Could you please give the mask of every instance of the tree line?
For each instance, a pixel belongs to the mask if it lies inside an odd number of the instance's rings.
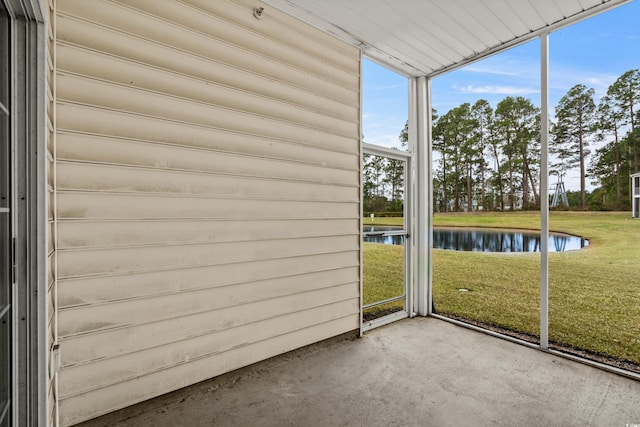
[[[540,110],[529,98],[509,96],[498,102],[494,109],[484,98],[472,104],[464,103],[440,116],[433,110],[433,148],[438,158],[434,168],[434,210],[444,212],[455,211],[538,209],[540,205]],[[555,109],[555,119],[551,124],[549,143],[552,174],[563,176],[570,170],[580,170],[580,192],[570,192],[568,208],[625,210],[630,208],[629,174],[639,171],[640,127],[640,70],[636,69],[622,73],[596,105],[593,89],[581,84],[575,85],[562,97]],[[404,173],[400,170],[401,162],[365,155],[364,172],[364,210],[373,212],[401,210],[403,181]],[[403,147],[407,140],[407,125],[398,137]],[[586,189],[587,177],[598,187],[590,193]]]
[[[379,156],[365,154],[363,157],[363,210],[366,217],[371,213],[379,214],[384,213],[393,216],[401,216],[404,205],[404,162],[397,160]]]

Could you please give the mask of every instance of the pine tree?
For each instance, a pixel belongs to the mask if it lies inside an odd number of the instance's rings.
[[[594,99],[594,90],[580,84],[571,88],[561,99],[555,110],[557,121],[553,128],[553,140],[552,153],[569,168],[579,166],[580,172],[580,203],[581,209],[585,209],[585,195],[586,159],[590,152],[588,147],[595,130],[596,118],[596,109]]]
[[[536,162],[539,157],[539,109],[533,105],[531,101],[522,97],[507,97],[497,104],[495,112],[496,136],[502,139],[502,151],[506,158],[502,165],[506,172],[509,188],[509,203],[512,210],[516,208],[516,193],[520,190],[522,194],[523,208],[529,208],[530,189],[534,193],[534,199],[538,202],[537,182],[534,176]]]
[[[433,131],[434,149],[440,152],[443,174],[442,181],[445,210],[448,210],[447,201],[451,195],[454,203],[453,211],[462,211],[462,186],[466,184],[468,193],[470,184],[468,179],[469,167],[473,159],[472,146],[472,133],[474,126],[470,113],[470,106],[467,102],[458,107],[454,108],[438,119]],[[453,194],[449,194],[448,187],[451,187]],[[465,179],[462,178],[465,172]]]
[[[609,88],[607,93],[619,109],[625,112],[625,118],[622,124],[630,125],[631,131],[630,149],[632,154],[633,168],[634,171],[640,171],[639,158],[639,147],[640,143],[635,136],[636,132],[638,106],[640,103],[640,69],[634,69],[626,72],[617,79]]]
[[[613,169],[615,172],[615,194],[616,206],[620,207],[622,200],[621,164],[622,160],[619,130],[620,124],[624,118],[624,112],[620,110],[609,95],[605,95],[601,100],[597,110],[597,120],[596,125],[597,129],[596,138],[599,142],[606,142],[608,136],[612,134],[614,138],[611,149],[613,154]]]
[[[487,188],[487,181],[486,177],[487,163],[485,157],[490,138],[490,131],[493,120],[493,110],[488,102],[484,99],[480,99],[471,107],[471,114],[475,122],[476,127],[475,132],[475,136],[478,156],[477,160],[478,176],[480,187],[480,204],[485,211],[488,207],[486,192]]]

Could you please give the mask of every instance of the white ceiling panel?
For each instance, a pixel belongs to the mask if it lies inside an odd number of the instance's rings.
[[[535,8],[540,16],[545,20],[546,24],[550,24],[559,21],[565,17],[564,13],[559,9],[558,3],[565,0],[558,1],[556,0],[538,0],[535,2],[531,2],[531,6]]]
[[[272,6],[313,25],[351,44],[361,47],[366,56],[408,76],[436,75],[531,39],[547,31],[552,31],[631,0],[261,0],[268,5],[264,13],[268,14],[268,6]]]
[[[507,2],[508,6],[510,7],[514,14],[518,16],[518,22],[521,24],[520,31],[531,31],[538,28],[541,28],[555,21],[549,20],[558,14],[558,11],[552,12],[554,8],[553,6],[547,15],[550,19],[546,19],[545,14],[541,13],[536,6],[527,0],[522,0],[515,2]],[[495,13],[500,14],[502,13],[502,9],[497,9]],[[539,7],[543,10],[549,10],[544,7]]]

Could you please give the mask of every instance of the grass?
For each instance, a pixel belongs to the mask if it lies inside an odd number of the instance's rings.
[[[550,229],[581,236],[590,240],[590,245],[583,250],[549,254],[549,339],[555,345],[640,365],[640,221],[631,219],[629,213],[553,212],[550,217]],[[533,337],[539,336],[539,254],[505,254],[433,250],[434,304],[437,312]],[[524,212],[470,214],[443,214],[434,216],[434,226],[501,227],[539,229],[539,214]],[[366,264],[386,259],[387,264],[379,266],[381,270],[392,269],[401,270],[401,257],[384,245],[365,244],[365,288],[378,272]],[[375,218],[375,224],[399,225],[400,218]],[[381,275],[376,288],[384,288],[385,279]],[[378,289],[376,294],[385,294]]]
[[[365,305],[403,295],[404,291],[404,272],[402,267],[404,260],[404,247],[400,245],[390,245],[371,243],[364,243],[364,263],[363,267],[364,277],[364,293],[363,300]],[[404,300],[400,300],[389,303],[365,309],[363,315],[364,320],[370,320],[386,314],[404,309]]]

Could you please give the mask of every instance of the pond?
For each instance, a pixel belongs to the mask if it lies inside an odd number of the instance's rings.
[[[438,228],[433,229],[433,248],[440,249],[467,251],[500,252],[540,252],[540,234],[534,231],[482,228]],[[549,233],[549,252],[558,252],[582,249],[589,244],[588,240],[580,237],[559,233]],[[394,236],[374,235],[364,237],[364,241],[375,243],[392,244],[404,244],[404,236]],[[399,231],[400,227],[380,226],[364,226],[364,233],[372,232]]]

